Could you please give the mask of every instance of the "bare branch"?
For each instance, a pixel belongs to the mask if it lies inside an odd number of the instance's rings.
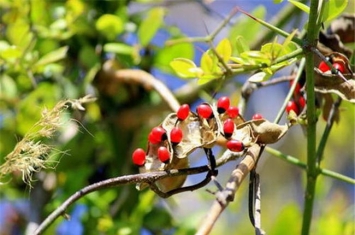
[[[207,215],[199,229],[196,234],[201,235],[209,234],[218,218],[224,209],[228,206],[229,202],[234,201],[234,196],[239,187],[248,173],[254,168],[260,153],[260,145],[254,144],[248,149],[244,158],[232,173],[230,178],[224,190],[216,194],[216,199],[212,205]]]

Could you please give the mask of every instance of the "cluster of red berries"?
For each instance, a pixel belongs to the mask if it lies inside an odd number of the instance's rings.
[[[183,139],[183,131],[177,126],[178,122],[182,122],[188,118],[191,112],[189,104],[182,104],[176,113],[177,119],[175,126],[171,129],[169,134],[162,126],[154,127],[148,135],[148,140],[150,144],[157,145],[161,145],[157,150],[157,156],[161,162],[166,163],[170,162],[171,154],[166,146],[165,148],[164,141],[168,141],[168,136],[173,148],[180,143]],[[230,139],[235,129],[235,124],[233,119],[239,117],[239,108],[230,105],[230,99],[224,96],[218,99],[216,106],[217,106],[217,113],[220,115],[224,115],[226,114],[228,118],[224,121],[223,128],[224,136],[228,139]],[[204,103],[197,106],[196,111],[197,115],[202,119],[220,118],[215,116],[211,105]],[[139,148],[133,152],[132,157],[133,162],[135,165],[142,166],[146,163],[146,153],[143,149]],[[233,151],[239,152],[244,150],[244,146],[242,142],[237,140],[229,140],[227,143],[227,148]]]
[[[288,114],[292,111],[297,115],[299,115],[305,106],[306,105],[306,101],[301,90],[301,84],[299,83],[297,83],[294,91],[292,99],[289,101],[288,102],[286,106],[286,111]],[[290,83],[290,87],[293,85],[294,81],[295,80],[291,80]]]
[[[326,57],[326,60],[330,62],[336,70],[342,73],[346,72],[345,71],[345,64],[339,61],[333,61],[333,59],[329,57]],[[331,71],[333,73],[330,68],[325,61],[321,61],[318,67],[318,68],[321,72],[325,73],[329,71]]]

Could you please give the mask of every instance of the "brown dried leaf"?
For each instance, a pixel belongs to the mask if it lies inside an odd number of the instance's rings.
[[[271,144],[276,142],[284,136],[288,129],[288,125],[280,125],[273,123],[272,123],[267,120],[263,119],[258,119],[260,120],[251,120],[237,126],[239,130],[247,128],[249,128],[251,133],[251,136],[255,142],[262,144]]]
[[[348,80],[346,81],[345,81],[337,75],[335,74],[331,74],[323,73],[317,68],[315,68],[316,75],[315,80],[315,91],[318,92],[326,94],[329,93],[333,93],[338,95],[343,99],[350,102],[355,103],[355,79],[354,81],[355,76],[353,74],[347,73],[349,74],[344,74],[344,77]]]
[[[324,102],[323,106],[322,115],[324,120],[328,120],[328,118],[334,102],[333,98],[331,94],[322,94],[323,96]],[[335,110],[337,111],[334,116],[334,120],[337,124],[338,123],[340,119],[340,115],[339,114],[338,109]]]

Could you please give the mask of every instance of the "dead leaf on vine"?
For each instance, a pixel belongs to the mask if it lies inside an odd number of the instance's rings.
[[[280,125],[273,123],[272,123],[267,120],[263,119],[258,119],[260,120],[251,120],[237,126],[238,129],[243,129],[246,127],[250,128],[251,132],[251,136],[254,138],[257,143],[264,144],[271,144],[276,142],[284,136],[288,129],[288,125]]]
[[[324,99],[324,103],[322,111],[322,115],[324,120],[328,120],[330,113],[331,110],[334,102],[333,98],[331,94],[323,94],[322,98]],[[339,111],[340,110],[336,109],[336,113],[334,115],[334,120],[337,124],[338,123],[340,119]]]
[[[347,81],[345,81],[337,75],[335,74],[329,74],[323,73],[317,68],[315,68],[316,75],[315,80],[315,91],[318,92],[325,94],[329,93],[333,93],[339,95],[342,99],[350,102],[355,103],[355,82],[354,78],[355,78],[353,74],[343,74]]]

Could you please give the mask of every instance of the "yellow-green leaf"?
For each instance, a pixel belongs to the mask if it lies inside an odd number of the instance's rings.
[[[207,50],[206,52],[204,52],[201,58],[200,64],[201,68],[204,72],[204,73],[208,74],[212,73],[213,70],[212,69],[214,65],[213,60],[209,54]]]
[[[331,0],[327,1],[324,1],[324,8],[322,14],[322,22],[330,21],[340,15],[346,8],[348,4],[348,0]]]
[[[152,8],[149,12],[147,17],[144,19],[139,27],[137,34],[141,45],[144,47],[148,45],[162,24],[165,13],[165,9],[161,7],[155,7],[157,8]]]
[[[244,36],[238,36],[236,39],[236,48],[238,53],[240,54],[246,51],[250,51],[250,49],[246,41],[243,37]]]
[[[221,58],[222,58],[224,62],[226,62],[230,59],[232,52],[232,47],[230,42],[229,39],[225,38],[224,39],[220,41],[216,48],[216,51]]]
[[[116,36],[122,32],[124,28],[123,22],[122,22],[121,18],[115,15],[109,14],[103,14],[96,22],[96,29],[100,32],[106,37],[110,40],[114,40]]]
[[[199,75],[203,73],[201,69],[197,67],[193,61],[187,59],[181,58],[177,58],[170,62],[170,65],[178,76],[182,78],[195,78],[199,76]]]
[[[53,63],[62,59],[65,57],[67,52],[69,48],[68,46],[63,46],[65,47],[58,48],[58,49],[48,53],[39,59],[35,65],[37,67],[45,65],[52,63]]]
[[[308,14],[309,14],[310,10],[310,8],[306,5],[298,1],[292,0],[288,0],[288,1],[300,9]]]

